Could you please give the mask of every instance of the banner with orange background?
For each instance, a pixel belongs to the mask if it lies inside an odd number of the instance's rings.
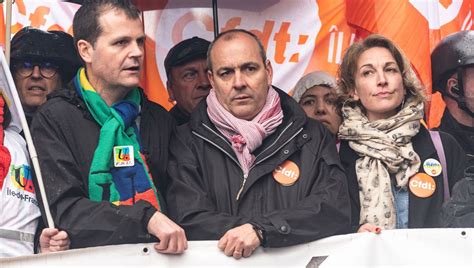
[[[474,6],[474,0],[297,0],[271,0],[261,1],[239,0],[218,0],[219,23],[220,31],[235,28],[249,29],[260,37],[267,51],[267,56],[271,60],[275,73],[273,84],[289,92],[303,74],[316,70],[324,70],[335,75],[345,49],[355,41],[372,33],[380,33],[394,40],[405,52],[426,88],[428,94],[431,93],[431,70],[430,53],[440,39],[453,32],[466,29],[472,29],[472,13]],[[147,37],[145,52],[146,56],[142,84],[150,98],[169,109],[172,105],[168,100],[166,88],[166,76],[163,64],[164,58],[171,47],[182,40],[194,36],[199,36],[209,40],[214,39],[211,0],[196,0],[192,1],[166,0],[154,1],[136,0],[134,1],[143,11],[144,24]],[[79,5],[59,1],[55,2],[46,0],[16,0],[13,6],[12,25],[12,35],[24,26],[29,25],[45,30],[60,29],[71,33],[72,18]],[[444,109],[443,102],[437,94],[431,98],[430,125],[436,125],[436,116],[440,117]],[[4,42],[4,24],[0,36],[0,42]]]

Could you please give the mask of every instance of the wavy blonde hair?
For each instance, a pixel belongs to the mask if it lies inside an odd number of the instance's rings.
[[[376,34],[372,34],[362,41],[352,44],[346,51],[338,71],[337,100],[338,109],[342,108],[343,104],[347,102],[358,105],[362,108],[364,108],[360,102],[357,102],[352,98],[356,87],[355,84],[355,74],[357,70],[357,63],[362,53],[371,48],[380,47],[388,49],[394,58],[401,73],[403,80],[403,85],[407,92],[406,98],[411,96],[422,102],[425,100],[424,87],[419,80],[410,64],[409,60],[407,59],[400,48],[393,42],[389,39],[381,35]]]

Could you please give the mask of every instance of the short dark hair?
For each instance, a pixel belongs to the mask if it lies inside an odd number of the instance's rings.
[[[226,31],[219,34],[213,41],[210,45],[207,54],[207,60],[208,70],[212,71],[211,52],[215,44],[219,39],[223,39],[227,41],[234,39],[239,33],[247,34],[257,42],[259,49],[259,53],[262,59],[263,63],[265,63],[267,59],[265,49],[262,43],[258,37],[256,35],[249,31],[244,29],[233,29]]]
[[[97,39],[102,32],[102,30],[99,19],[102,14],[110,10],[116,10],[123,11],[129,19],[140,19],[140,10],[129,0],[84,0],[82,5],[75,14],[73,21],[74,42],[76,46],[78,41],[82,39],[94,45]]]

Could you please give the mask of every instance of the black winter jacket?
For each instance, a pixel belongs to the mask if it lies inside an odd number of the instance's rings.
[[[442,215],[443,223],[443,227],[458,228],[474,228],[474,166],[471,166],[465,169],[465,177],[454,185],[452,193],[450,200],[443,205],[443,211]]]
[[[185,229],[188,239],[193,240],[218,240],[230,229],[250,222],[263,229],[266,237],[266,247],[281,247],[302,243],[337,234],[350,232],[350,207],[346,181],[336,150],[334,139],[324,126],[313,120],[308,120],[299,105],[285,93],[278,90],[284,115],[284,120],[274,133],[265,139],[260,147],[253,152],[257,158],[246,179],[229,142],[214,126],[208,118],[206,102],[202,102],[191,116],[190,122],[178,128],[178,138],[172,138],[170,162],[168,172],[171,179],[167,199],[170,216]],[[299,168],[299,178],[292,186],[283,186],[275,180],[272,173],[287,160],[294,162]]]
[[[441,228],[440,216],[442,205],[444,200],[443,173],[433,178],[436,184],[436,190],[432,196],[425,198],[420,198],[416,196],[409,191],[409,213],[408,228]],[[360,215],[360,210],[359,187],[357,180],[355,165],[356,161],[359,157],[356,152],[350,148],[348,142],[343,140],[341,142],[339,154],[347,175],[351,205],[352,225],[354,232],[359,225]],[[465,153],[451,135],[440,131],[440,135],[444,150],[447,163],[448,175],[448,183],[451,191],[454,184],[463,177],[463,173],[466,163]],[[412,138],[412,142],[414,150],[419,155],[421,162],[420,167],[418,172],[423,172],[423,165],[424,161],[430,158],[440,161],[428,130],[421,126],[419,133]]]
[[[31,126],[34,141],[38,155],[47,195],[52,214],[56,227],[67,232],[71,241],[71,248],[77,248],[106,245],[157,241],[147,233],[147,223],[156,210],[152,205],[142,199],[131,206],[115,206],[107,201],[95,202],[88,199],[88,179],[89,171],[100,133],[100,127],[91,116],[84,103],[78,96],[73,88],[59,90],[53,93],[49,100],[36,113]],[[144,95],[142,103],[140,116],[140,133],[142,152],[145,156],[157,189],[163,193],[166,189],[167,179],[166,169],[168,158],[168,148],[170,136],[175,129],[174,121],[164,108],[147,100]]]
[[[461,146],[465,150],[469,164],[467,165],[474,165],[474,127],[465,126],[457,122],[451,114],[447,108],[446,108],[442,117],[440,127],[439,125],[439,130],[443,131],[452,135]]]

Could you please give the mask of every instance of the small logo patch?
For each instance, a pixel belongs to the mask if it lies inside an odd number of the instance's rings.
[[[34,194],[35,192],[30,170],[30,167],[26,165],[18,165],[20,166],[11,165],[10,168],[10,177],[13,184],[16,188],[29,192]]]
[[[134,151],[133,146],[114,146],[113,150],[114,154],[114,166],[117,167],[125,167],[134,166]]]
[[[430,159],[425,160],[423,164],[423,168],[425,172],[426,173],[431,176],[435,177],[441,174],[442,170],[442,166],[438,160],[432,158],[428,158]]]
[[[291,186],[299,179],[300,173],[299,167],[292,161],[288,160],[277,166],[277,167],[273,172],[273,176],[275,180],[279,183],[284,186]]]

